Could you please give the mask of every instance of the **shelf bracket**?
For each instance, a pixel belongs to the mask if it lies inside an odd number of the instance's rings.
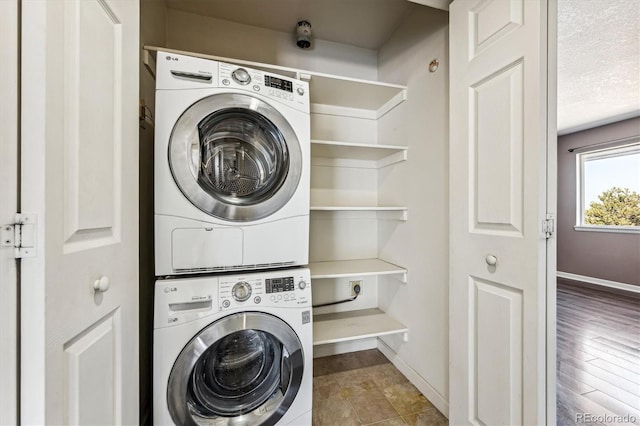
[[[408,208],[400,211],[377,211],[377,218],[383,220],[391,220],[408,221]]]
[[[378,109],[376,113],[376,119],[379,119],[395,108],[397,106],[406,101],[407,97],[407,93],[406,89],[398,93]]]
[[[385,157],[381,159],[376,162],[376,166],[378,169],[392,165],[397,163],[402,162],[407,160],[407,151],[403,149],[403,151],[392,154]]]

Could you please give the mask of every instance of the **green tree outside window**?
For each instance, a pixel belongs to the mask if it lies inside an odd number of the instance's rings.
[[[599,201],[590,202],[589,208],[585,212],[585,224],[592,225],[627,226],[640,226],[640,194],[627,188],[612,187],[598,196]]]

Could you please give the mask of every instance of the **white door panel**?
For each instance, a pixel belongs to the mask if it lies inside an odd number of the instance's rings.
[[[119,240],[121,213],[119,202],[121,196],[120,179],[121,165],[118,157],[121,152],[122,132],[121,124],[122,110],[122,68],[120,62],[122,55],[122,24],[106,2],[92,1],[64,3],[64,62],[65,66],[64,75],[64,150],[65,177],[64,182],[65,206],[65,236],[64,251],[69,252],[112,244]]]
[[[546,306],[546,237],[542,230],[542,222],[546,217],[547,165],[547,18],[546,1],[505,0],[456,1],[450,7],[450,138],[450,251],[450,424],[520,425],[545,423],[546,364],[545,360]]]
[[[23,369],[22,392],[22,419],[25,424],[136,424],[138,420],[138,127],[137,123],[139,8],[137,1],[103,0],[34,1],[22,0],[22,81],[22,113],[23,121],[22,156],[22,210],[38,214],[38,245],[36,258],[23,260],[22,298],[23,328],[22,365],[36,365],[34,369]],[[104,291],[95,291],[93,285],[103,279]]]

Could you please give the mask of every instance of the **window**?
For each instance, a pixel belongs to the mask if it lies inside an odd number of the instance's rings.
[[[628,143],[624,146],[587,151],[577,154],[578,182],[578,214],[576,230],[583,230],[613,232],[625,232],[640,233],[640,144],[637,138],[633,143]]]

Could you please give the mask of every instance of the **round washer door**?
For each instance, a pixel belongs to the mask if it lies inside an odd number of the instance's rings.
[[[244,312],[227,316],[206,327],[187,344],[178,357],[169,376],[167,391],[168,409],[175,423],[181,425],[202,425],[206,424],[227,425],[239,424],[262,425],[274,425],[287,411],[296,397],[302,380],[304,365],[304,356],[301,342],[293,329],[282,320],[270,314],[254,312]]]
[[[241,222],[254,221],[268,216],[276,212],[288,202],[296,191],[302,172],[302,155],[299,141],[292,127],[277,109],[259,99],[247,95],[226,93],[213,95],[202,99],[190,106],[178,119],[173,129],[169,142],[168,160],[173,177],[179,188],[192,204],[207,214],[225,220]]]

